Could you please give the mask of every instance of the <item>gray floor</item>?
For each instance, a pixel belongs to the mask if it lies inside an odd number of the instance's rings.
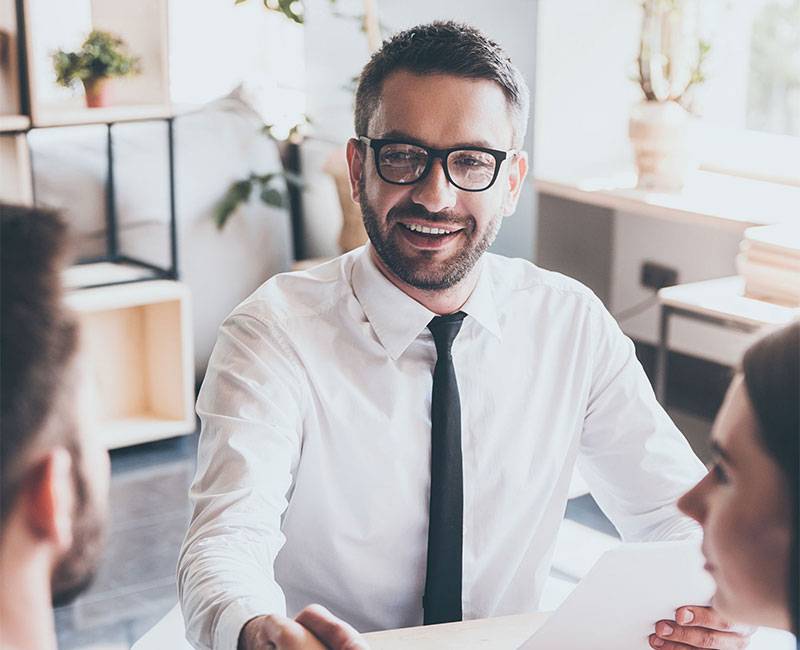
[[[56,623],[60,650],[126,650],[175,604],[177,599],[175,573],[178,551],[189,518],[188,489],[195,468],[196,440],[195,435],[112,452],[111,517],[108,544],[99,572],[91,588],[73,604],[56,610]]]
[[[111,525],[109,541],[101,568],[93,586],[73,604],[55,611],[60,650],[126,650],[174,605],[176,600],[175,570],[179,548],[189,517],[187,492],[195,467],[196,439],[195,435],[112,452]],[[570,501],[566,517],[603,531],[614,533],[614,529],[590,497],[586,496]],[[710,426],[709,421],[672,410],[670,414],[703,459],[707,459],[707,439]]]

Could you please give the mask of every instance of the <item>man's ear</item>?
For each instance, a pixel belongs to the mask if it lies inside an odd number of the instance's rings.
[[[527,153],[523,151],[519,151],[514,156],[509,165],[509,173],[507,179],[507,190],[504,196],[502,208],[502,216],[507,217],[515,212],[523,184],[528,172],[528,158]]]
[[[72,457],[64,447],[56,447],[46,454],[33,468],[24,482],[19,503],[24,509],[24,519],[34,537],[51,542],[61,549],[67,549],[72,543],[73,516],[76,497],[72,477]]]
[[[360,199],[359,181],[364,170],[365,158],[367,154],[366,147],[358,140],[352,138],[348,141],[346,153],[351,191],[351,198],[358,204]]]

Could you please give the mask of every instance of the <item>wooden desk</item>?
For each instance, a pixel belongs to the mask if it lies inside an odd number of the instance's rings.
[[[537,613],[491,618],[433,626],[408,628],[363,634],[371,650],[515,650],[540,628],[550,615],[547,611]],[[192,650],[185,638],[185,626],[180,607],[176,604],[169,613],[132,646],[132,650]],[[748,650],[795,650],[795,645],[788,633],[762,628],[752,638]],[[564,648],[547,650],[586,650],[587,645],[579,648]],[[650,647],[645,644],[635,650],[646,650]],[[605,650],[597,647],[589,650]],[[613,650],[628,650],[622,647]]]
[[[538,192],[582,203],[680,223],[689,223],[741,232],[748,226],[788,222],[796,217],[796,206],[800,201],[800,187],[750,179],[700,170],[692,174],[681,192],[672,193],[652,192],[636,188],[636,175],[633,169],[614,174],[589,175],[537,172],[535,187]]]
[[[363,634],[371,650],[515,650],[540,628],[550,616],[549,612],[498,617],[432,626],[407,628]],[[752,636],[747,650],[796,650],[792,635],[785,632],[762,627]],[[646,650],[650,647],[648,643],[636,644],[637,650]],[[557,650],[585,650],[571,647]],[[616,648],[613,650],[630,650],[626,648]],[[592,650],[609,650],[596,648]]]
[[[424,626],[370,633],[364,635],[371,650],[462,650],[515,650],[543,625],[549,616],[547,612],[507,616],[430,626]]]

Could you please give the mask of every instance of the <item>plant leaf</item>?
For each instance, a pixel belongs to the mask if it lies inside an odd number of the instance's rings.
[[[265,187],[262,191],[260,197],[265,204],[280,208],[284,207],[284,201],[283,194],[278,189],[270,187]]]
[[[250,178],[232,183],[226,193],[215,207],[214,214],[214,220],[219,230],[223,229],[229,219],[240,205],[248,201],[252,190],[252,182]]]

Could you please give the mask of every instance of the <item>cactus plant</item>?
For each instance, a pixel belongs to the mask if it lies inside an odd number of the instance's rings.
[[[643,14],[638,60],[638,82],[647,101],[676,101],[688,110],[691,106],[690,89],[705,80],[704,67],[710,48],[709,43],[698,36],[697,25],[697,6],[695,0],[642,0]]]

